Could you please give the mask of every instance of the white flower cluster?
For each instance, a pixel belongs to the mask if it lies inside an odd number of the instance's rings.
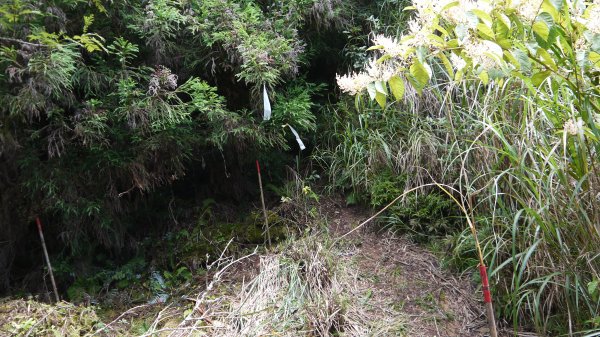
[[[376,59],[372,59],[366,69],[367,74],[374,80],[384,81],[388,82],[391,77],[395,75],[395,70],[393,66],[389,63],[378,63]]]
[[[516,10],[517,15],[529,24],[533,22],[536,18],[540,12],[543,0],[519,0],[511,2],[511,6]]]
[[[573,48],[576,52],[585,51],[587,50],[589,46],[587,41],[584,37],[580,37],[577,41],[575,41]]]
[[[406,44],[410,45],[415,47],[422,46],[430,47],[432,43],[430,37],[432,33],[432,29],[428,26],[423,25],[419,20],[413,20],[409,22],[409,34],[410,38],[406,40]]]
[[[461,0],[456,4],[447,9],[445,13],[443,14],[444,18],[454,24],[464,24],[468,23],[469,19],[467,14],[474,9],[480,10],[488,14],[493,10],[495,6],[495,2],[490,2],[483,0],[476,1],[472,0]]]
[[[570,119],[566,121],[563,127],[564,127],[564,131],[568,134],[574,136],[578,134],[582,131],[583,131],[583,121],[580,117],[576,119]]]
[[[468,22],[468,18],[467,13],[474,8],[474,4],[470,1],[460,1],[459,4],[448,9],[446,13],[445,18],[454,24],[465,24]]]
[[[351,95],[356,95],[360,93],[368,87],[366,86],[374,81],[368,74],[360,72],[362,73],[355,73],[348,75],[339,76],[338,74],[336,77],[337,83],[341,90]]]
[[[461,70],[465,68],[467,64],[465,60],[459,56],[453,53],[451,53],[450,58],[450,60],[454,68],[460,71]]]
[[[589,18],[586,26],[588,30],[595,34],[600,34],[600,0],[595,0],[593,5],[589,8]]]
[[[488,70],[493,68],[497,68],[497,60],[492,56],[502,57],[503,52],[501,47],[491,41],[486,40],[476,41],[471,40],[473,39],[469,39],[465,41],[463,46],[465,54],[472,60],[474,65],[480,65],[483,69]]]
[[[369,84],[378,81],[389,81],[391,77],[395,75],[395,68],[392,64],[379,62],[374,59],[373,58],[367,66],[364,72],[355,73],[348,75],[336,76],[337,83],[341,90],[352,95],[358,94],[365,90]]]
[[[441,13],[443,8],[454,1],[450,0],[424,0],[426,1],[413,0],[413,4],[412,4],[416,11],[418,20],[422,23],[429,23],[433,22],[436,17]]]
[[[396,39],[390,38],[383,35],[376,35],[373,40],[373,44],[377,46],[382,46],[385,53],[393,57],[401,57],[405,56],[408,50],[408,46],[402,44]]]

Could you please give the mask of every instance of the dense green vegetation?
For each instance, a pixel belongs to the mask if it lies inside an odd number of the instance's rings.
[[[284,124],[291,125],[306,138],[315,131],[314,98],[324,88],[306,80],[299,67],[308,63],[308,45],[298,34],[341,24],[338,5],[303,1],[268,4],[249,1],[154,1],[147,3],[120,1],[114,3],[71,1],[8,1],[0,6],[1,54],[0,100],[1,104],[2,216],[2,289],[7,290],[15,254],[26,261],[39,253],[18,251],[21,243],[32,239],[27,232],[34,216],[40,215],[47,226],[54,251],[65,251],[66,256],[90,257],[101,254],[132,256],[138,248],[138,243],[148,231],[163,232],[169,214],[165,211],[187,184],[195,185],[182,193],[192,202],[215,196],[240,199],[248,190],[246,181],[255,177],[246,170],[261,153],[276,152],[265,161],[282,163],[293,138]],[[274,119],[263,123],[256,112],[262,105],[262,87],[267,86],[274,102]]]
[[[600,2],[549,0],[499,1],[415,1],[413,5],[405,0],[350,1],[330,0],[245,0],[57,1],[7,0],[0,3],[0,293],[40,292],[42,254],[32,220],[41,216],[62,296],[78,302],[132,286],[140,290],[126,299],[107,296],[107,303],[123,305],[169,293],[169,289],[205,271],[207,254],[216,254],[229,243],[234,251],[243,251],[264,241],[254,161],[262,162],[272,235],[276,241],[305,226],[317,216],[312,205],[321,199],[313,190],[343,194],[347,202],[379,209],[407,190],[434,182],[444,184],[467,212],[466,216],[444,191],[434,186],[420,188],[390,208],[378,223],[442,251],[447,266],[459,271],[475,271],[478,264],[476,242],[465,219],[473,220],[491,276],[497,315],[513,329],[533,330],[548,335],[600,330],[600,198],[600,25]],[[272,103],[272,119],[263,120],[264,92]],[[300,152],[291,128],[295,129],[309,149]]]
[[[600,92],[599,88],[600,32],[596,16],[600,13],[600,4],[563,1],[481,2],[442,2],[416,1],[411,8],[415,14],[405,35],[395,38],[378,35],[373,40],[374,59],[364,72],[338,77],[338,83],[343,90],[356,96],[359,106],[364,92],[388,114],[397,109],[395,104],[387,105],[391,97],[400,100],[412,100],[406,86],[421,94],[447,120],[427,126],[434,129],[427,141],[402,151],[402,156],[416,152],[418,159],[390,161],[400,165],[399,173],[408,172],[411,166],[417,166],[426,171],[431,180],[453,185],[460,202],[480,229],[485,257],[495,279],[500,313],[512,322],[516,330],[526,317],[534,323],[536,330],[547,333],[573,332],[598,327],[599,309],[598,288],[600,263],[597,243],[600,220],[597,208],[600,194],[597,165],[600,154]],[[420,152],[429,147],[443,165],[429,164],[426,159],[432,155]],[[420,132],[413,129],[404,139],[410,139]],[[466,233],[460,240],[472,240]]]

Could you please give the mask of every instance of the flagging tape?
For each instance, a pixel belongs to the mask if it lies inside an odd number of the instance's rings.
[[[306,149],[306,148],[300,137],[298,133],[292,126],[288,124],[288,125],[290,129],[294,135],[297,142],[301,151]]]
[[[272,111],[271,109],[271,105],[269,99],[266,87],[266,85],[263,85],[263,106],[264,110],[263,115],[263,120],[267,121],[270,120]]]
[[[489,282],[486,267],[485,265],[480,265],[479,267],[481,279],[482,281],[482,289],[484,297],[484,302],[487,303],[491,303],[492,299],[489,287]]]
[[[260,161],[256,160],[256,166],[258,174],[260,175],[260,167],[259,162]]]
[[[39,217],[36,217],[36,224],[39,231],[43,230],[42,229],[41,221],[40,221]]]

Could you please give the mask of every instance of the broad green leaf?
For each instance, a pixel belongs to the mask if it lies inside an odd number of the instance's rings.
[[[531,61],[525,51],[519,49],[515,49],[512,53],[515,57],[516,59],[519,63],[521,69],[525,72],[530,71],[531,67]]]
[[[455,1],[450,3],[449,3],[445,6],[443,7],[441,11],[442,11],[442,12],[447,10],[447,9],[451,8],[460,4],[460,2],[459,1]]]
[[[429,48],[423,46],[416,48],[416,52],[415,54],[417,57],[419,62],[420,62],[423,64],[425,64],[427,58],[429,57],[430,53]]]
[[[550,71],[544,71],[536,73],[531,77],[532,84],[536,87],[539,87],[545,80],[547,78],[552,74]]]
[[[489,82],[489,75],[487,71],[483,71],[479,73],[478,76],[485,85],[487,85]]]
[[[511,40],[510,39],[502,38],[496,38],[496,41],[498,45],[502,47],[502,49],[507,50],[511,49],[511,48],[513,44]]]
[[[576,53],[576,60],[577,64],[581,69],[585,68],[588,63],[588,57],[589,51],[585,50],[577,50]]]
[[[409,71],[410,75],[414,80],[417,86],[417,90],[422,90],[428,83],[430,79],[429,73],[423,64],[416,59],[412,66],[410,66]]]
[[[424,63],[423,64],[423,65],[428,74],[429,79],[431,79],[433,77],[433,73],[432,68],[428,65],[430,64]]]
[[[541,12],[549,14],[552,17],[555,22],[559,19],[560,14],[559,13],[560,11],[555,8],[548,0],[544,0],[541,7]]]
[[[387,95],[386,83],[382,81],[377,81],[373,84],[375,84],[375,88],[377,92],[382,94]]]
[[[478,24],[477,25],[477,31],[480,33],[478,34],[484,38],[493,39],[495,39],[495,35],[492,29],[488,26],[484,24],[480,23]]]
[[[380,64],[386,61],[387,60],[391,59],[391,55],[387,54],[385,54],[376,61],[377,64]]]
[[[437,55],[440,59],[444,65],[446,70],[448,73],[450,78],[452,78],[454,77],[454,73],[453,68],[451,63],[448,59],[446,55],[442,52],[441,52],[437,54]]]
[[[551,45],[555,44],[555,43],[557,39],[561,34],[561,30],[559,26],[555,25],[553,25],[551,29],[547,40],[547,44],[546,48],[550,48],[552,46]]]
[[[459,46],[459,40],[457,39],[452,39],[447,42],[447,48],[451,49],[454,48],[458,48]]]
[[[442,37],[447,37],[449,34],[447,30],[441,26],[439,25],[435,25],[433,28],[441,33],[442,33]]]
[[[497,22],[500,22],[509,29],[511,28],[511,23],[510,18],[503,13],[497,13],[497,18],[500,20]]]
[[[505,24],[503,21],[499,20],[498,20],[496,25],[495,26],[495,34],[496,36],[507,37],[509,34],[510,30],[510,26]]]
[[[595,52],[600,53],[600,34],[594,34],[589,31],[583,32],[586,39],[591,45],[591,50]]]
[[[396,76],[391,77],[388,83],[390,87],[392,93],[396,99],[398,101],[399,101],[404,98],[405,87],[404,82],[399,76],[395,75]]]
[[[384,94],[380,92],[376,92],[375,99],[382,109],[385,109],[386,105],[387,96]]]
[[[552,56],[543,48],[539,48],[537,51],[537,55],[541,58],[541,60],[546,66],[555,71],[557,70],[557,67],[555,62]]]
[[[556,21],[550,14],[546,12],[541,12],[536,19],[536,21],[541,21],[545,23],[548,27],[549,28],[553,27],[555,25],[555,21]]]
[[[366,50],[368,51],[377,50],[384,49],[384,46],[380,45],[375,45],[370,47]]]
[[[511,51],[507,50],[505,50],[503,54],[504,56],[509,62],[511,64],[517,69],[519,69],[521,68],[521,64],[513,54]]]
[[[592,65],[593,66],[599,68],[600,68],[600,53],[599,53],[592,51],[588,53],[588,58]]]
[[[438,46],[442,46],[445,44],[445,40],[441,37],[435,34],[432,34],[428,35],[428,37],[432,42],[437,42],[437,45]],[[436,45],[435,43],[432,44],[435,45]]]
[[[376,92],[375,84],[373,83],[369,83],[367,86],[367,91],[369,95],[371,100],[375,99],[377,90]]]
[[[549,27],[547,26],[545,22],[541,21],[537,21],[533,24],[532,29],[535,34],[536,34],[545,41],[547,41],[550,31]]]
[[[564,4],[564,0],[545,0],[544,2],[548,1],[557,11],[561,11],[561,8],[562,10]]]
[[[490,15],[483,11],[478,9],[475,9],[471,10],[479,19],[488,26],[491,27],[493,23],[492,17]]]

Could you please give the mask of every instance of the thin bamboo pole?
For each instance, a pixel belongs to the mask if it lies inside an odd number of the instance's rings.
[[[42,228],[41,220],[37,217],[36,216],[36,221],[37,227],[41,242],[45,259],[48,269],[53,289],[55,296],[56,302],[59,302],[60,300],[54,276],[47,249],[43,233]]]
[[[259,162],[260,161],[256,160],[256,167],[258,175],[259,186],[260,190],[260,194],[262,207],[264,218],[264,230],[267,236],[267,238],[269,246],[271,245],[270,230],[269,231],[268,215],[266,209],[264,198],[264,194],[263,190],[261,174]]]

